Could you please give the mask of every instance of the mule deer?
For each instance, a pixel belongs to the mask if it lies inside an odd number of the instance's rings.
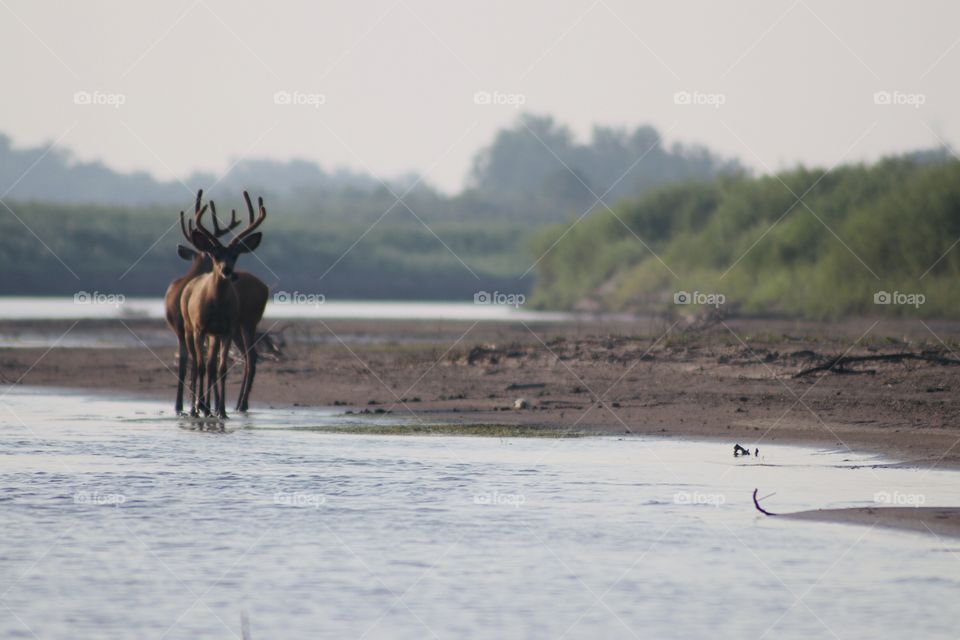
[[[269,295],[269,288],[253,274],[237,270],[234,287],[239,297],[239,330],[233,337],[233,342],[244,356],[244,374],[236,408],[240,411],[247,411],[258,358],[254,345],[257,327],[262,317]],[[187,273],[170,284],[165,295],[165,312],[167,324],[177,337],[179,354],[178,382],[175,409],[178,415],[183,412],[183,396],[188,360],[188,352],[180,303],[183,290],[189,281],[198,276],[212,271],[212,263],[208,255],[185,245],[178,245],[178,256],[192,263]],[[211,208],[215,235],[218,239],[230,232],[240,224],[234,209],[231,213],[231,219],[226,227],[220,227],[212,201]],[[193,221],[185,222],[183,210],[180,214],[181,230],[187,242],[192,243]],[[248,194],[244,192],[249,214],[249,225],[254,222],[254,210]],[[196,199],[194,217],[207,206],[201,207],[203,190],[199,190]]]
[[[250,212],[251,219],[247,227],[225,247],[214,234],[201,224],[205,208],[195,208],[194,227],[190,234],[192,246],[210,258],[212,270],[188,281],[182,290],[180,304],[186,345],[192,359],[191,378],[191,390],[194,402],[190,415],[210,415],[209,399],[215,394],[217,405],[214,411],[219,418],[226,418],[225,401],[225,386],[229,346],[239,332],[244,345],[245,361],[252,362],[255,330],[248,331],[240,323],[241,301],[235,283],[239,279],[234,265],[240,255],[255,250],[262,240],[262,234],[253,232],[265,219],[266,213],[262,198],[259,199],[259,213],[255,218],[248,194],[244,193]],[[220,231],[219,226],[215,222],[215,230]],[[246,391],[249,392],[250,376]],[[211,201],[211,211],[215,207]]]

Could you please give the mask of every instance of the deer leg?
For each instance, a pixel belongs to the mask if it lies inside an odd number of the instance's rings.
[[[209,416],[209,408],[207,402],[205,381],[207,360],[205,346],[206,340],[206,336],[198,334],[195,341],[195,348],[196,366],[198,373],[196,411],[199,415]]]
[[[188,357],[187,356],[187,345],[185,336],[181,334],[178,337],[179,357],[178,366],[178,378],[176,399],[175,406],[175,411],[177,415],[183,414],[183,399]]]
[[[219,403],[217,380],[217,358],[220,341],[218,337],[214,336],[210,336],[207,345],[207,352],[205,355],[207,361],[206,374],[207,385],[206,389],[207,407],[206,415],[210,415],[214,413]]]
[[[232,343],[238,348],[244,359],[244,371],[237,402],[235,410],[241,410],[241,406],[248,379],[248,364],[242,334],[242,330],[238,329],[232,337]]]
[[[242,337],[245,367],[243,384],[241,388],[241,394],[238,400],[237,409],[246,412],[249,407],[249,397],[251,392],[256,371],[257,359],[258,357],[255,344],[255,331],[244,329],[242,332]]]
[[[226,378],[228,370],[231,341],[229,337],[225,337],[219,341],[219,365],[218,376],[219,392],[217,412],[218,417],[225,419],[228,417],[226,411]]]
[[[207,346],[207,352],[206,356],[207,362],[207,391],[208,405],[211,413],[214,413],[219,403],[219,390],[216,379],[218,344],[218,338],[212,336]]]
[[[198,376],[198,361],[196,348],[196,344],[193,334],[186,336],[185,340],[191,361],[190,372],[191,378],[190,382],[191,404],[190,415],[194,417],[198,415]]]

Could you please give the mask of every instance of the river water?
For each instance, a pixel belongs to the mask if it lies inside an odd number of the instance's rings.
[[[264,315],[265,319],[337,319],[503,321],[509,322],[524,321],[548,322],[569,320],[579,316],[570,313],[525,310],[522,305],[496,304],[486,297],[484,303],[396,301],[371,300],[367,301],[333,300],[302,301],[298,293],[279,292],[268,302]],[[162,298],[133,298],[96,292],[79,292],[75,297],[16,297],[0,296],[0,320],[147,318],[164,319],[164,303]]]
[[[308,431],[319,425],[377,424],[376,419],[301,408],[266,410],[231,419],[225,432],[208,431],[170,415],[168,404],[135,398],[15,387],[0,389],[0,638],[239,638],[244,616],[252,638],[868,638],[889,637],[956,638],[960,622],[960,542],[913,533],[763,518],[753,509],[750,492],[777,493],[764,503],[773,510],[866,505],[883,495],[933,506],[960,503],[960,486],[954,473],[873,466],[881,460],[834,451],[761,445],[759,458],[734,459],[727,444],[640,438],[544,439],[386,436]]]

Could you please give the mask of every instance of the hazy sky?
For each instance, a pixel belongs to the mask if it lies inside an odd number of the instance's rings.
[[[119,170],[144,169],[165,180],[200,169],[222,172],[238,157],[308,158],[328,168],[343,165],[389,178],[413,169],[444,190],[459,189],[468,171],[472,155],[519,112],[514,104],[475,104],[476,91],[497,91],[504,102],[523,102],[522,110],[553,115],[584,139],[594,123],[632,126],[648,122],[665,132],[667,141],[701,142],[762,171],[801,163],[829,165],[960,139],[960,5],[954,2],[825,2],[810,0],[738,2],[640,2],[627,0],[426,2],[415,0],[332,2],[177,0],[161,2],[49,2],[0,0],[0,68],[4,82],[0,127],[19,146],[55,141],[85,159],[98,159]],[[702,104],[676,104],[675,93],[683,91]],[[876,91],[890,91],[893,104],[875,104]],[[75,104],[77,91],[88,91],[94,104]],[[276,104],[277,91],[289,92],[292,104]]]

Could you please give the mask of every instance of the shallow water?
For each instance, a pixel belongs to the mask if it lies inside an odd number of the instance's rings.
[[[960,504],[960,485],[952,472],[856,467],[876,459],[804,448],[761,445],[760,459],[734,459],[727,444],[634,438],[530,439],[370,436],[299,431],[285,428],[343,424],[349,418],[317,409],[264,410],[230,420],[226,434],[191,429],[191,422],[170,416],[166,403],[13,387],[0,398],[0,638],[239,638],[242,615],[247,613],[253,638],[659,638],[956,637],[960,614],[960,542],[862,527],[784,521],[758,516],[751,503],[752,488],[778,492],[764,504],[777,511],[872,504],[876,494],[923,501],[927,506]]]
[[[559,312],[532,311],[505,305],[446,302],[384,301],[327,301],[322,304],[279,303],[272,301],[267,304],[261,328],[269,330],[295,320],[393,320],[515,322],[556,322],[597,316]],[[24,322],[0,332],[0,348],[100,348],[104,349],[149,347],[154,349],[175,346],[175,337],[164,327],[144,328],[74,325],[65,332],[63,327],[38,324],[33,326]],[[125,322],[144,318],[160,320],[164,318],[164,307],[162,298],[125,298],[122,302],[108,303],[77,302],[71,297],[0,297],[0,320],[24,321],[39,320],[119,320]],[[392,332],[340,332],[335,336],[324,330],[316,334],[288,335],[290,342],[311,344],[342,341],[353,344],[416,342],[425,338],[404,338]]]
[[[475,304],[468,302],[354,301],[346,300],[307,304],[270,300],[263,316],[268,319],[340,319],[413,320],[561,321],[576,318],[575,314],[559,312],[529,311],[519,307],[500,304]],[[86,297],[40,297],[14,297],[0,296],[0,320],[43,319],[68,319],[149,318],[162,319],[165,315],[163,298],[146,298],[118,297],[98,292],[87,292]]]

